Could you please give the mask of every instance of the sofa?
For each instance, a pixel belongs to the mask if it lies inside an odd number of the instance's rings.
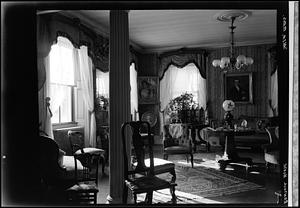
[[[266,127],[273,126],[279,126],[279,117],[258,117],[242,115],[233,120],[233,124],[237,124],[237,126],[241,126],[242,122],[247,123],[247,127],[255,130],[255,134],[251,135],[243,136],[235,136],[235,140],[236,148],[241,149],[253,149],[262,151],[262,145],[269,143],[269,139],[268,134],[265,129]],[[224,146],[225,138],[220,138],[220,135],[218,133],[211,131],[203,131],[202,136],[203,139],[209,142],[211,146],[220,146],[218,145]],[[223,125],[223,121],[212,120],[211,125],[214,128],[216,128]]]
[[[235,121],[238,126],[240,126],[243,121],[246,120],[247,122],[247,127],[253,129],[255,129],[256,133],[252,135],[248,136],[236,136],[235,139],[236,147],[239,148],[246,148],[257,149],[262,150],[262,145],[269,143],[269,137],[267,131],[264,129],[267,127],[274,126],[278,126],[279,124],[279,118],[277,117],[254,117],[242,115]]]

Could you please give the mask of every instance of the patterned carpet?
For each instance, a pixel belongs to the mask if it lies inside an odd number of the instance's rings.
[[[175,160],[176,170],[176,174],[177,178],[176,181],[177,185],[176,189],[177,203],[218,203],[207,198],[229,195],[248,191],[253,190],[263,189],[265,188],[259,185],[237,177],[232,176],[228,174],[221,172],[218,167],[218,163],[215,162],[215,160],[203,160],[196,159],[195,161],[194,168],[191,168],[190,163],[188,163],[184,160]],[[153,199],[153,203],[170,203],[171,199],[170,193],[168,189],[167,189],[154,192]],[[158,176],[160,177],[169,180],[171,176],[168,174],[162,174]],[[139,195],[138,200],[140,201],[144,199],[144,195]]]

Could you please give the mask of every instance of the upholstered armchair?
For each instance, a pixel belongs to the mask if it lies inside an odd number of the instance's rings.
[[[163,134],[164,135],[163,140],[163,151],[164,159],[166,159],[167,160],[169,155],[182,154],[186,155],[187,162],[189,162],[189,155],[191,158],[191,163],[192,167],[194,167],[193,160],[193,150],[192,141],[189,135],[190,131],[190,130],[187,124],[167,124],[169,125],[164,125]]]
[[[266,164],[266,174],[269,170],[270,166],[270,164],[278,165],[279,163],[279,155],[280,151],[279,136],[279,127],[277,126],[275,127],[267,127],[266,130],[268,134],[269,138],[269,143],[264,145],[262,145],[262,147],[264,150],[264,157]]]

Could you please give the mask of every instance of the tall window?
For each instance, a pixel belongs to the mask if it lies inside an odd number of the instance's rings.
[[[198,68],[194,63],[191,63],[182,68],[179,68],[171,64],[165,73],[163,78],[160,82],[160,92],[161,110],[164,110],[170,101],[172,99],[186,92],[188,93],[192,93],[194,97],[193,98],[199,105],[201,107],[206,108],[206,81],[201,75]]]
[[[53,124],[59,124],[66,123],[74,121],[74,93],[75,82],[74,57],[74,48],[71,42],[67,39],[63,37],[58,37],[57,44],[51,46],[51,50],[49,56],[50,78],[50,86],[49,88],[51,108],[53,115],[51,119]]]
[[[109,97],[109,72],[103,72],[99,70],[96,70],[96,95],[99,96],[103,96],[107,98]]]
[[[138,100],[137,83],[137,72],[135,68],[135,63],[132,63],[130,66],[130,85],[131,91],[130,95],[131,105],[131,112],[132,118],[133,120],[137,120],[138,104]]]
[[[130,90],[131,88],[130,95],[131,113],[133,117],[133,119],[136,118],[136,115],[138,111],[138,106],[137,87],[137,72],[135,68],[135,63],[132,63],[130,66]],[[103,96],[107,98],[109,97],[109,72],[103,72],[99,70],[96,70],[96,95],[99,96]]]

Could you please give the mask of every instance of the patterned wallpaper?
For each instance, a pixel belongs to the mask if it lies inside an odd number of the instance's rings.
[[[274,45],[266,44],[268,45],[246,46],[240,47],[236,47],[236,55],[241,54],[252,57],[254,59],[254,63],[248,67],[245,71],[248,72],[252,72],[253,80],[253,104],[237,104],[233,112],[234,119],[240,117],[238,116],[244,115],[256,117],[267,117],[269,110],[268,100],[269,92],[269,77],[270,73],[268,70],[268,58],[267,54],[269,49]],[[224,112],[222,105],[224,98],[224,75],[220,68],[216,68],[212,66],[212,60],[218,58],[218,59],[224,56],[228,56],[229,48],[221,48],[210,52],[208,57],[207,76],[208,103],[209,113],[209,117],[215,119],[222,119]]]

